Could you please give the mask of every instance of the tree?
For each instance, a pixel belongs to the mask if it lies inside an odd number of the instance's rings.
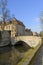
[[[43,37],[43,31],[41,31],[40,34],[41,37]]]
[[[3,24],[2,27],[4,30],[5,22],[10,19],[9,12],[9,10],[7,8],[7,0],[2,0],[0,1],[1,5],[0,3],[1,8],[1,12],[2,18],[1,16]]]
[[[41,28],[43,32],[43,10],[40,14],[40,18]]]

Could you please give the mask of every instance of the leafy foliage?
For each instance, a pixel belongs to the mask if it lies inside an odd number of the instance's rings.
[[[43,38],[43,31],[41,31],[40,33],[40,37],[41,35]]]

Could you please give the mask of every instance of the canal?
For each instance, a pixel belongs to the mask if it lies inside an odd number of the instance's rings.
[[[25,46],[22,44],[18,44],[14,46],[10,46],[2,47],[0,49],[0,65],[17,65],[17,64],[23,57],[25,53],[27,53],[30,48],[31,47],[29,47],[25,45]],[[38,51],[33,58],[29,65],[43,65],[43,43],[42,45]],[[18,41],[18,43],[19,43],[19,42]],[[21,43],[21,42],[20,41],[20,43]]]
[[[2,47],[0,49],[0,65],[17,65],[17,63],[20,62],[18,61],[22,59],[24,55],[28,50],[29,48],[30,50],[30,47],[26,47],[22,44],[18,44],[14,46],[10,46]],[[21,42],[20,41],[20,43],[21,43]]]

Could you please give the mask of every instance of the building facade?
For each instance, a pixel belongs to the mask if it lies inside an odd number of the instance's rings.
[[[33,32],[33,36],[39,36],[37,32]]]
[[[28,36],[28,35],[31,36],[33,35],[33,31],[32,33],[31,29],[25,29],[25,35]]]
[[[25,34],[25,25],[20,21],[15,18],[13,18],[12,21],[7,21],[4,26],[4,30],[6,30],[11,32],[11,37],[13,37],[23,35]],[[0,30],[3,30],[1,25],[0,26]],[[1,24],[3,25],[4,24],[0,23]]]
[[[21,21],[17,20],[16,19],[17,25],[17,36],[21,36],[25,35],[25,26]]]
[[[11,37],[19,36],[28,35],[30,36],[33,35],[33,31],[32,33],[31,29],[25,29],[25,24],[24,26],[23,22],[20,21],[15,18],[13,18],[12,21],[8,21],[5,23],[4,30],[10,31],[11,35]],[[2,30],[1,25],[0,26],[0,30]],[[0,24],[1,24],[1,23],[0,22]]]
[[[11,32],[11,37],[15,37],[16,31],[16,25],[14,21],[13,20],[8,22],[7,22],[4,28],[4,30],[7,30]]]

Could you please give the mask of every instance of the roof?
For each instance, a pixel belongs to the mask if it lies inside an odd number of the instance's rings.
[[[13,20],[14,19],[14,22],[18,22],[16,23],[18,24],[25,27],[25,24],[24,26],[23,22],[20,21],[15,18],[12,19]],[[5,25],[12,24],[12,21],[8,21],[4,23],[7,24]],[[0,25],[4,22],[0,21]]]
[[[25,31],[31,31],[31,29],[25,29]]]
[[[12,21],[8,21],[6,22],[0,21],[0,25],[3,25],[1,24],[5,25],[4,24],[7,25],[12,23]]]
[[[22,21],[15,19],[17,18],[12,18],[16,21],[14,22],[18,22],[16,23],[25,27],[26,26],[22,23],[24,22],[20,22]]]

